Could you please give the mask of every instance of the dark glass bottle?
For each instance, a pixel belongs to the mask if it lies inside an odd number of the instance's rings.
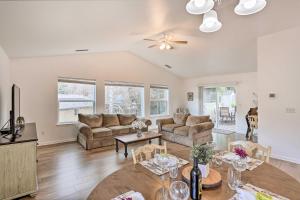
[[[200,170],[198,166],[198,159],[196,158],[194,158],[194,164],[192,169],[190,173],[190,195],[191,199],[196,200],[201,200],[202,194],[202,175]]]

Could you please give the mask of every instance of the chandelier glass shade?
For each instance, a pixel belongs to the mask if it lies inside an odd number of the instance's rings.
[[[220,4],[222,0],[189,0],[189,1],[186,5],[186,9],[188,13],[196,15],[204,14],[203,21],[199,28],[201,32],[209,33],[217,31],[221,29],[222,25],[222,24],[218,19],[218,18],[217,14],[215,10],[213,10],[216,1],[219,5]],[[266,0],[239,0],[239,4],[235,6],[234,11],[237,15],[250,15],[259,12],[264,9],[267,3]]]
[[[234,12],[238,15],[250,15],[258,12],[264,9],[267,3],[266,0],[240,0],[238,5],[235,7]]]
[[[208,11],[210,12],[205,13],[203,19],[203,23],[199,26],[200,31],[207,33],[215,32],[221,29],[222,25],[222,23],[218,20],[217,13],[216,11],[212,10]]]
[[[203,14],[211,10],[214,6],[214,0],[191,0],[187,3],[186,8],[187,12],[191,14],[198,15]]]

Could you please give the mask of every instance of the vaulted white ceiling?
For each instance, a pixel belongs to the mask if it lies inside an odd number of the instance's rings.
[[[26,57],[71,54],[77,49],[87,49],[91,52],[122,51],[129,51],[149,61],[162,67],[166,64],[172,66],[171,71],[181,77],[190,77],[256,71],[256,41],[258,37],[300,25],[300,0],[267,0],[268,5],[262,12],[249,16],[238,16],[232,11],[238,0],[222,0],[222,4],[216,8],[223,26],[219,32],[209,34],[200,32],[198,28],[202,20],[202,16],[189,15],[185,10],[185,5],[188,0],[114,0],[50,1],[28,1],[0,1],[0,44],[10,57]],[[147,49],[151,42],[143,41],[143,38],[159,38],[164,33],[171,33],[175,38],[189,41],[188,45],[175,45],[175,49],[171,51],[161,51],[157,48]]]

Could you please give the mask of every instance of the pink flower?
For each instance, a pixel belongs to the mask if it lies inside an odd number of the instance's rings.
[[[236,155],[237,155],[241,158],[246,158],[248,155],[244,149],[237,147],[233,149],[235,150],[234,151]]]

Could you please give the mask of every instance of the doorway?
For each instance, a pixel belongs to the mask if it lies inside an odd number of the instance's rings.
[[[200,87],[200,90],[202,90],[202,101],[201,99],[202,104],[201,109],[202,107],[202,113],[206,115],[210,115],[211,118],[215,125],[215,132],[219,132],[218,131],[226,133],[234,132],[236,123],[236,89],[232,86],[211,86],[207,87]]]

